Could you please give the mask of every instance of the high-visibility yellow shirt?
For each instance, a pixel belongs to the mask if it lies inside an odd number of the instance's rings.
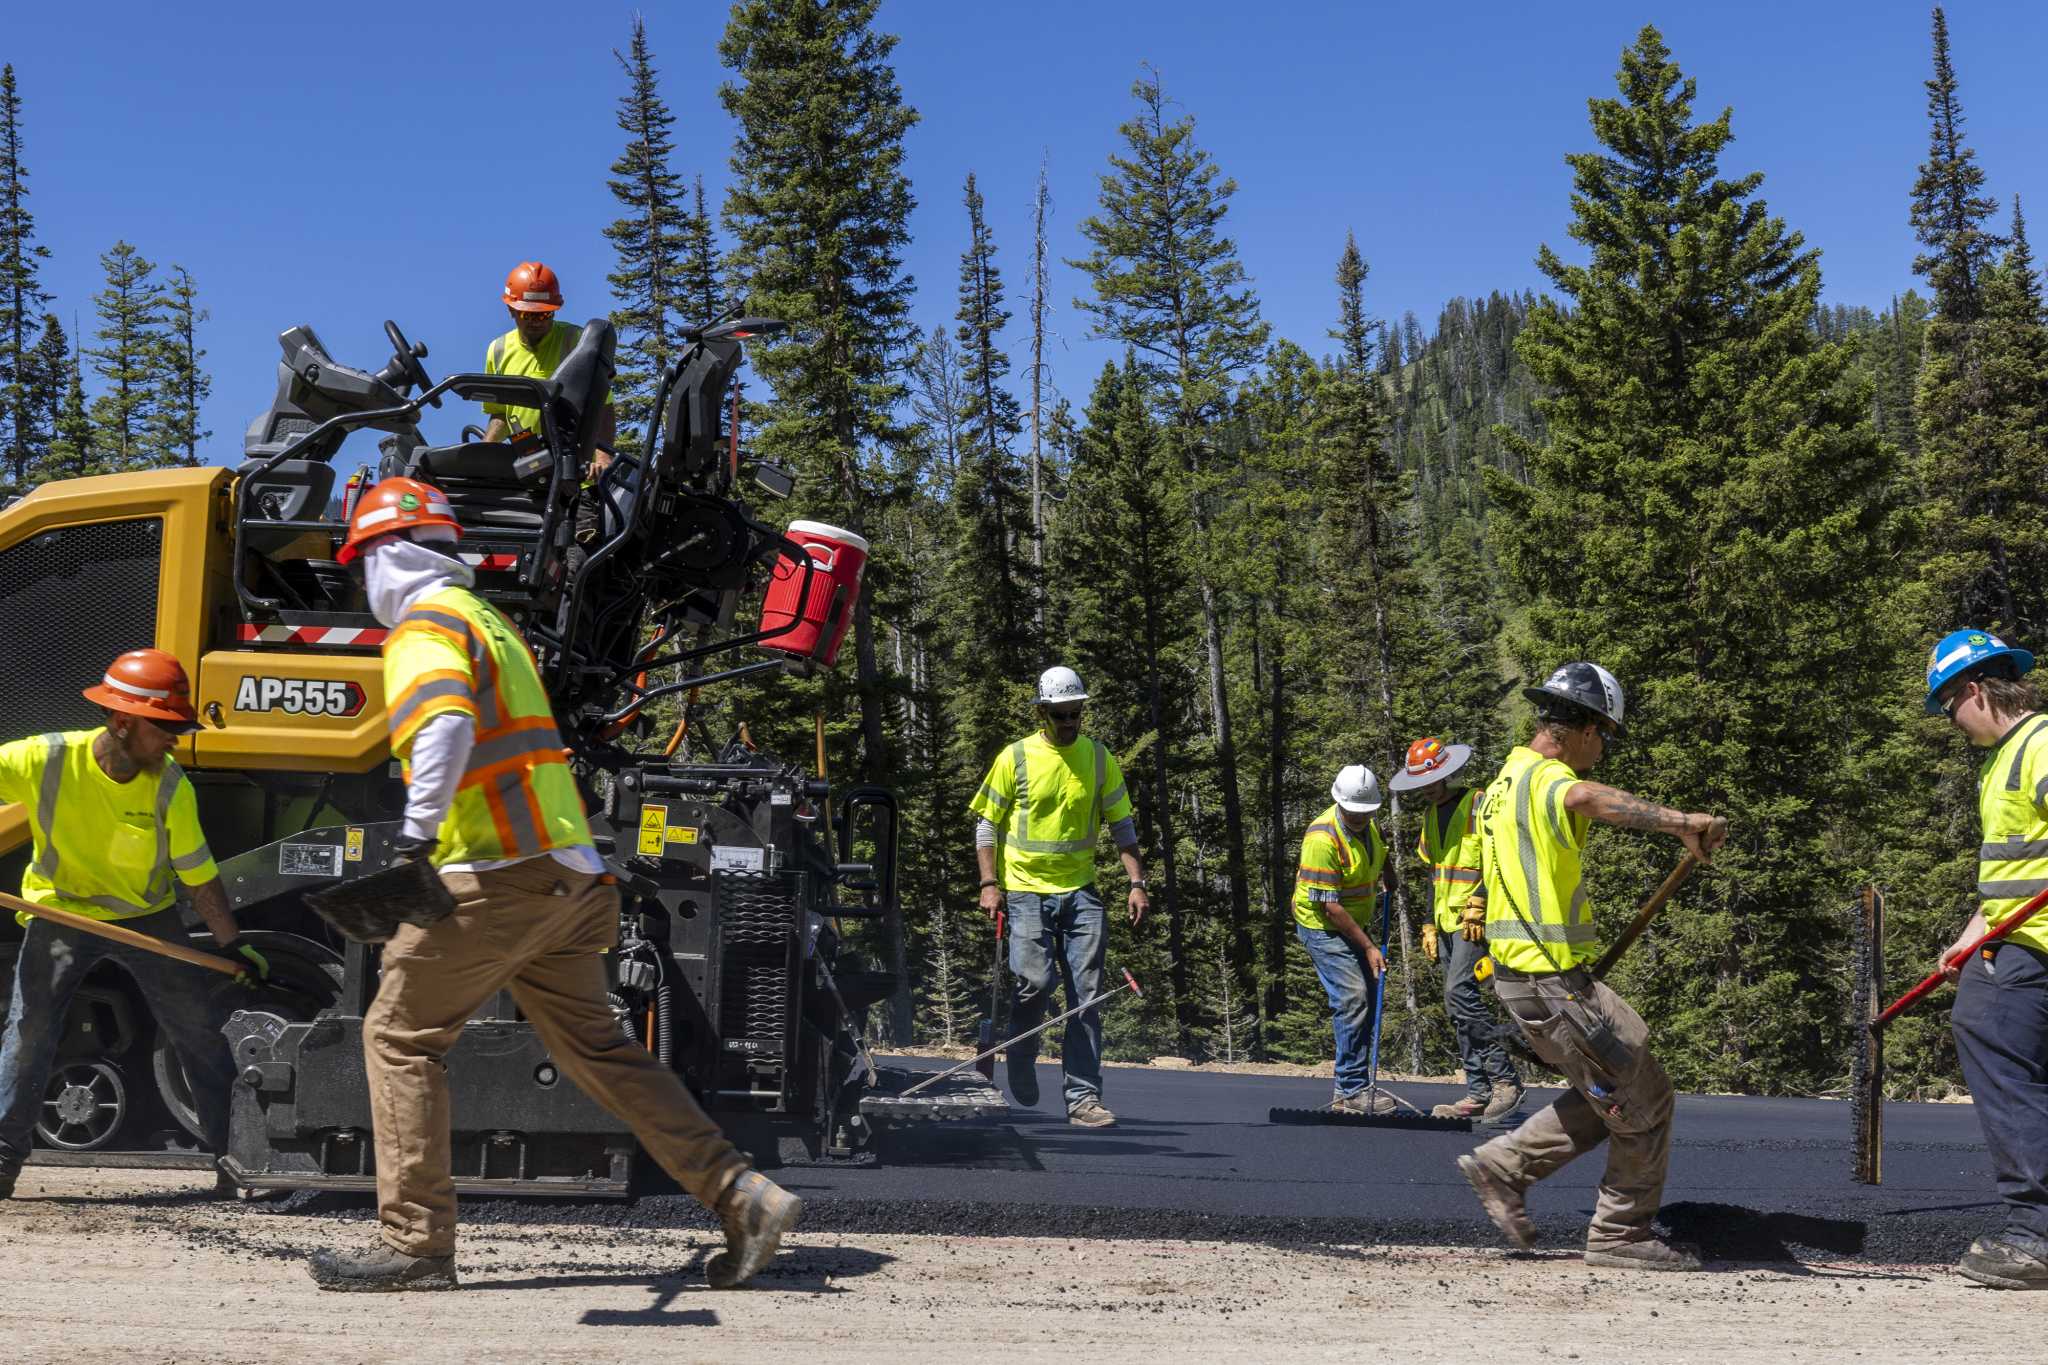
[[[466,588],[452,587],[429,595],[409,609],[388,637],[382,655],[391,751],[404,762],[421,725],[437,714],[464,714],[475,722],[475,741],[453,802],[438,832],[434,864],[516,860],[591,842],[584,808],[529,647],[502,613]]]
[[[1481,884],[1483,873],[1483,843],[1477,818],[1481,792],[1468,789],[1457,801],[1425,806],[1421,814],[1422,828],[1416,851],[1420,860],[1430,868],[1435,923],[1440,932],[1456,932],[1460,927],[1460,912]]]
[[[1489,951],[1493,960],[1512,970],[1536,974],[1564,970],[1595,956],[1597,929],[1583,889],[1581,857],[1590,825],[1589,818],[1567,811],[1564,802],[1570,787],[1581,780],[1568,765],[1517,745],[1482,799],[1480,821],[1483,841]]]
[[[2016,724],[1996,746],[1979,771],[1979,809],[1982,839],[1979,855],[1978,891],[1987,928],[1996,928],[2041,890],[2048,890],[2048,716],[2031,716]],[[2010,940],[2048,953],[2048,907],[2010,934]]]
[[[166,757],[159,773],[143,772],[124,784],[109,777],[92,753],[102,728],[40,735],[0,745],[0,800],[22,804],[29,812],[34,852],[20,884],[22,899],[100,920],[132,918],[170,908],[176,900],[173,876],[194,887],[214,880],[219,874],[200,826],[193,787],[177,763]]]
[[[1296,922],[1311,929],[1330,930],[1326,906],[1333,901],[1369,932],[1373,932],[1371,914],[1388,849],[1376,823],[1368,822],[1363,834],[1354,834],[1344,825],[1340,809],[1334,803],[1313,821],[1304,835],[1293,901]]]
[[[493,341],[487,349],[485,373],[549,379],[580,337],[583,329],[557,320],[537,346],[528,346],[516,327]],[[540,409],[487,402],[481,405],[486,414],[504,417],[515,434],[525,431],[541,432]],[[605,401],[608,406],[614,401],[609,391]]]
[[[1050,894],[1075,890],[1093,884],[1099,831],[1105,826],[1131,817],[1132,807],[1118,762],[1103,743],[1085,735],[1061,749],[1039,732],[1013,743],[996,756],[969,808],[976,815],[989,820],[998,830],[998,873],[1005,889]]]

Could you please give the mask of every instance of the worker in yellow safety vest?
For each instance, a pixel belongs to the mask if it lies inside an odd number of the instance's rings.
[[[1518,1024],[1531,1051],[1571,1084],[1555,1103],[1458,1161],[1484,1208],[1512,1245],[1525,1250],[1535,1242],[1523,1195],[1530,1186],[1604,1141],[1610,1146],[1583,1257],[1588,1266],[1680,1271],[1700,1268],[1695,1250],[1660,1240],[1652,1230],[1667,1171],[1674,1096],[1669,1078],[1648,1048],[1648,1030],[1634,1009],[1586,969],[1597,950],[1597,929],[1581,880],[1581,856],[1592,821],[1674,834],[1702,862],[1728,838],[1725,818],[1670,809],[1584,778],[1624,732],[1624,693],[1613,675],[1595,663],[1568,663],[1523,694],[1536,708],[1536,730],[1528,744],[1516,747],[1487,789],[1481,808],[1488,938],[1496,995]]]
[[[1432,1110],[1435,1116],[1469,1118],[1494,1127],[1513,1117],[1523,1100],[1523,1088],[1477,976],[1477,965],[1485,959],[1486,894],[1482,882],[1482,842],[1479,826],[1480,791],[1458,782],[1473,754],[1469,746],[1426,737],[1409,745],[1403,769],[1388,782],[1394,793],[1415,793],[1422,801],[1417,857],[1431,873],[1432,917],[1421,930],[1426,957],[1444,966],[1444,1004],[1455,1031],[1468,1089],[1466,1097]]]
[[[446,1289],[455,1287],[456,1200],[450,1165],[450,1106],[444,1061],[477,1006],[507,987],[565,1075],[633,1131],[643,1148],[686,1190],[720,1214],[728,1245],[706,1268],[713,1287],[736,1286],[764,1265],[801,1211],[801,1202],[753,1170],[667,1066],[620,1029],[610,1006],[604,954],[617,946],[620,899],[590,837],[583,803],[529,647],[506,617],[471,590],[473,572],[451,554],[460,530],[440,490],[408,478],[390,478],[375,485],[357,504],[340,560],[361,567],[371,611],[391,632],[383,648],[385,707],[392,751],[405,767],[406,803],[394,854],[432,862],[454,902],[453,912],[427,926],[405,923],[382,949],[380,986],[363,1022],[364,1055],[373,1120],[381,1238],[367,1253],[316,1252],[308,1268],[322,1288],[344,1290]]]
[[[2012,918],[2029,900],[2048,888],[2048,725],[2037,690],[2024,676],[2033,668],[2034,656],[1986,631],[1968,628],[1950,633],[1934,647],[1928,668],[1926,710],[1943,715],[1985,754],[1978,780],[1979,818],[1978,909],[1942,960],[1958,991],[1951,1016],[1952,1035],[2006,1212],[2000,1232],[1976,1239],[1957,1267],[1964,1278],[2003,1289],[2048,1289],[2048,910],[2043,910],[1957,967],[1945,965],[1971,942]]]
[[[1303,837],[1292,904],[1297,936],[1307,950],[1332,1010],[1335,1053],[1333,1109],[1356,1113],[1390,1114],[1396,1106],[1392,1096],[1371,1086],[1370,1063],[1375,981],[1385,969],[1384,955],[1367,928],[1381,887],[1391,894],[1399,881],[1388,858],[1388,847],[1372,816],[1384,803],[1379,781],[1368,767],[1354,764],[1341,769],[1331,788],[1332,804],[1313,819]]]
[[[998,752],[969,808],[977,818],[976,849],[980,905],[991,917],[1007,911],[1013,1035],[1036,1027],[1044,1017],[1055,986],[1064,979],[1070,1008],[1100,993],[1107,943],[1107,915],[1094,884],[1098,834],[1107,825],[1129,879],[1128,918],[1134,929],[1150,905],[1129,795],[1117,759],[1100,740],[1080,734],[1088,692],[1074,669],[1058,665],[1040,675],[1035,702],[1041,728]],[[1066,1022],[1062,1051],[1065,1107],[1070,1125],[1089,1128],[1113,1128],[1117,1117],[1102,1102],[1100,1009],[1090,1008]],[[1006,1075],[1013,1098],[1027,1108],[1039,1101],[1035,1035],[1006,1052]]]
[[[187,935],[175,904],[180,883],[219,946],[234,948],[252,976],[268,976],[269,966],[259,949],[242,941],[200,823],[193,786],[170,754],[181,736],[198,728],[185,669],[172,655],[153,648],[121,654],[82,696],[104,713],[102,727],[41,735],[0,745],[0,801],[19,804],[28,812],[33,851],[20,883],[22,899],[184,946]],[[21,912],[23,929],[0,1056],[0,1197],[10,1196],[39,1120],[58,1138],[80,1144],[93,1137],[104,1097],[85,1079],[54,1097],[46,1090],[72,998],[86,976],[102,961],[113,960],[133,979],[183,1065],[207,1148],[218,1155],[225,1147],[234,1062],[219,1029],[232,1005],[219,1000],[211,973]],[[217,1187],[227,1193],[235,1184],[222,1172]]]

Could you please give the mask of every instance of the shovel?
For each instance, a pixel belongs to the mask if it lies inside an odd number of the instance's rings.
[[[12,895],[0,893],[0,906],[136,949],[234,977],[243,976],[245,968],[217,956],[171,943],[122,927],[117,923],[99,920],[48,906],[32,903]]]

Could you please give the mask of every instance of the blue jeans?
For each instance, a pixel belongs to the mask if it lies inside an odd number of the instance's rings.
[[[1010,969],[1015,987],[1012,1005],[1012,1034],[1036,1027],[1045,1017],[1055,986],[1064,981],[1069,1009],[1100,992],[1106,949],[1106,917],[1102,902],[1091,886],[1060,893],[1006,892]],[[1064,1098],[1069,1111],[1087,1099],[1099,1099],[1102,1092],[1101,1057],[1101,1020],[1099,1008],[1091,1008],[1066,1021],[1063,1039]],[[1036,1055],[1037,1038],[1023,1045]]]
[[[209,1150],[217,1153],[225,1149],[229,1098],[236,1074],[231,1053],[220,1029],[228,1011],[217,1002],[214,974],[40,919],[31,919],[22,941],[0,1054],[0,1163],[17,1164],[27,1156],[72,997],[88,973],[102,960],[112,959],[130,975],[182,1061]],[[183,945],[185,932],[175,909],[121,921],[122,927]]]
[[[2007,1214],[2000,1237],[2039,1256],[2048,1256],[2048,957],[2027,945],[2007,942],[1996,945],[1989,968],[1979,952],[1964,965],[1951,1014],[1952,1033]]]
[[[1297,935],[1308,951],[1332,1008],[1336,1055],[1335,1090],[1342,1096],[1364,1090],[1368,1086],[1373,1000],[1372,979],[1361,952],[1336,932],[1314,929],[1297,923]]]

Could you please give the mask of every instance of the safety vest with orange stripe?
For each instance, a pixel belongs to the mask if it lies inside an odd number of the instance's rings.
[[[1456,802],[1441,806],[1425,805],[1422,814],[1422,829],[1416,852],[1430,870],[1435,924],[1440,932],[1449,933],[1459,930],[1461,910],[1482,882],[1484,841],[1478,824],[1478,790],[1469,788]]]
[[[404,614],[382,649],[391,751],[404,762],[422,725],[439,714],[469,715],[475,725],[475,740],[453,803],[442,823],[433,860],[437,865],[516,860],[591,842],[583,806],[545,690],[528,647],[511,623],[496,609],[468,589],[453,587],[426,596]]]
[[[1345,827],[1339,807],[1332,805],[1313,821],[1304,836],[1292,906],[1297,923],[1311,929],[1330,931],[1326,905],[1336,903],[1370,933],[1374,923],[1370,914],[1388,850],[1376,824],[1369,821],[1363,834],[1354,834]]]

